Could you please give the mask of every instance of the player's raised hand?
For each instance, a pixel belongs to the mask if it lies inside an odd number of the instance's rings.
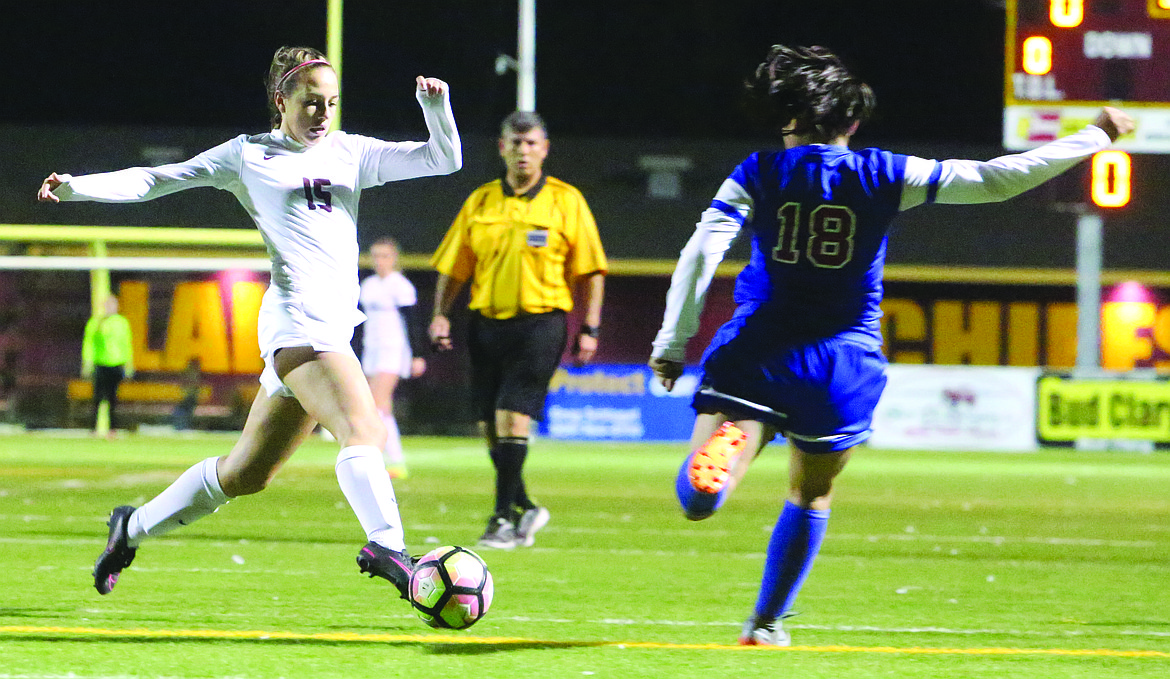
[[[49,175],[43,182],[37,194],[37,200],[41,202],[60,202],[60,198],[52,193],[56,189],[65,181],[55,172]]]
[[[653,357],[649,360],[648,365],[653,371],[667,391],[671,391],[678,379],[682,376],[684,369],[683,363]]]
[[[448,89],[448,84],[445,82],[436,78],[427,78],[420,75],[416,77],[416,96],[420,102],[427,103],[438,102],[442,101]]]
[[[1110,107],[1104,107],[1094,123],[1098,127],[1107,133],[1112,141],[1116,141],[1119,137],[1132,132],[1136,126],[1135,121],[1126,113],[1118,109]]]

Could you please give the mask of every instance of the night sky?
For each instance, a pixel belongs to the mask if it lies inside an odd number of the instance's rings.
[[[739,84],[772,43],[823,44],[841,54],[878,92],[879,113],[862,135],[875,139],[994,143],[999,139],[1005,12],[992,0],[799,0],[537,0],[537,107],[548,120],[552,135],[670,138],[748,137],[754,135],[737,108]],[[274,50],[285,43],[325,47],[325,0],[68,1],[48,5],[26,2],[6,9],[1,28],[17,59],[8,63],[9,97],[0,122],[26,124],[176,125],[251,131],[266,126],[262,79]],[[364,132],[411,131],[422,124],[412,99],[413,75],[432,75],[452,83],[455,117],[465,132],[493,133],[498,120],[516,105],[515,75],[496,76],[495,55],[516,53],[516,0],[351,0],[346,4],[343,95],[345,129]]]
[[[1001,126],[1004,13],[994,0],[674,0],[538,0],[537,106],[556,135],[667,138],[754,137],[738,108],[740,83],[772,43],[822,44],[838,52],[877,91],[878,115],[861,136],[871,140],[996,144]],[[6,71],[9,97],[0,114],[0,123],[180,126],[227,128],[236,133],[266,129],[267,115],[262,80],[273,51],[283,43],[325,47],[325,0],[154,1],[71,1],[27,4],[6,8],[1,30],[14,56]],[[516,52],[516,2],[481,0],[348,0],[345,13],[343,96],[344,128],[363,133],[413,132],[422,125],[411,91],[416,73],[450,81],[456,118],[465,133],[493,134],[500,118],[515,106],[515,76],[497,76],[492,68],[497,54]]]

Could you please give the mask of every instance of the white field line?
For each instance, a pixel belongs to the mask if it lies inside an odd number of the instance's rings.
[[[986,535],[964,536],[950,536],[922,535],[915,533],[880,535],[848,534],[835,534],[829,530],[825,538],[840,540],[860,540],[870,542],[890,541],[907,542],[934,542],[983,544],[992,544],[997,545],[1019,543],[1072,546],[1086,546],[1095,547],[1100,546],[1148,549],[1157,546],[1159,542],[1147,540],[1117,540],[1090,538],[1070,538],[1047,536],[1023,536],[1015,537]]]
[[[934,626],[885,627],[868,625],[831,625],[803,624],[787,620],[783,625],[788,629],[846,632],[870,632],[886,634],[932,634],[955,636],[989,635],[1028,637],[1090,637],[1099,635],[1082,629],[1025,630],[988,628],[965,629]],[[493,616],[494,621],[541,625],[592,625],[612,627],[667,627],[740,629],[743,621],[729,621],[614,618],[580,619],[563,617]],[[257,617],[255,612],[222,612],[194,611],[189,615],[177,614],[178,618],[193,617],[205,623],[214,620]],[[1170,638],[1170,631],[1132,629],[1108,632],[1105,636],[1114,635],[1160,638]],[[88,615],[114,617],[133,612],[126,609],[102,607],[81,610]],[[369,612],[358,611],[350,613],[338,612],[330,615],[337,620],[352,619],[357,621],[370,622]],[[407,613],[398,614],[382,613],[378,619],[415,621],[417,616]]]
[[[823,625],[794,623],[789,620],[784,622],[785,629],[849,632],[870,632],[886,634],[934,634],[960,636],[989,635],[1031,637],[1059,637],[1098,636],[1081,630],[1024,630],[985,628],[979,629],[960,629],[932,626],[910,627],[886,627],[863,625]],[[553,624],[569,624],[574,625],[589,624],[607,626],[692,627],[740,628],[743,622],[683,621],[653,619],[631,619],[613,618],[578,620],[558,618],[533,618],[522,615],[494,619],[520,623]],[[1127,630],[1109,633],[1131,636],[1152,637],[1170,637],[1170,632],[1150,630]]]
[[[1053,536],[956,535],[946,536],[909,533],[885,534],[881,535],[837,533],[829,531],[825,538],[830,541],[862,541],[874,543],[886,541],[894,542],[1003,545],[1008,544],[1040,544],[1053,546],[1104,547],[1147,549],[1158,547],[1162,541],[1146,540],[1118,540],[1098,538],[1076,538]],[[94,538],[14,537],[0,537],[0,543],[27,544],[37,544],[49,542],[63,544],[104,544],[104,540],[99,536]],[[462,524],[443,526],[431,524],[406,526],[408,530],[420,535],[429,532],[466,532],[470,527]],[[33,515],[0,515],[0,522],[9,521],[20,523],[42,523],[52,521],[54,517]],[[618,533],[617,529],[610,531],[587,528],[569,528],[552,526],[547,529],[548,533],[585,534]],[[700,537],[693,531],[645,531],[659,536],[676,535]],[[660,551],[622,550],[621,553],[645,554],[650,553],[668,555],[680,553],[675,551]],[[729,532],[720,531],[720,535],[710,532],[705,532],[700,536],[705,540],[715,536],[727,536]],[[95,517],[94,524],[100,527],[101,523]],[[561,551],[596,551],[586,549]],[[688,555],[696,550],[682,550]]]

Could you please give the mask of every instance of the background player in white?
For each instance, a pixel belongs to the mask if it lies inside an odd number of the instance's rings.
[[[873,410],[886,382],[880,327],[883,270],[888,230],[897,213],[930,202],[965,204],[1005,201],[1063,172],[1133,129],[1133,120],[1116,109],[1105,108],[1093,124],[1072,135],[1023,154],[1005,156],[988,161],[930,160],[875,149],[849,150],[849,140],[874,107],[874,93],[825,48],[774,46],[746,83],[749,104],[784,147],[752,154],[725,180],[681,254],[668,294],[663,324],[653,344],[650,365],[669,390],[682,373],[686,342],[696,333],[707,290],[718,264],[741,228],[751,234],[753,254],[735,284],[736,313],[717,332],[703,357],[703,378],[692,403],[698,414],[692,433],[691,450],[676,479],[676,490],[687,517],[698,521],[714,513],[764,446],[780,431],[791,443],[788,496],[769,542],[756,608],[745,623],[739,643],[750,645],[788,645],[789,637],[781,625],[811,568],[827,526],[833,483],[855,447],[870,437]]]
[[[363,279],[360,288],[360,304],[367,317],[363,326],[361,363],[369,382],[376,406],[388,431],[384,450],[391,478],[406,478],[407,472],[398,426],[393,410],[395,391],[400,379],[418,378],[426,371],[426,360],[419,355],[425,346],[420,323],[414,315],[418,291],[398,267],[399,249],[396,240],[382,236],[369,247],[375,273]]]
[[[389,580],[404,593],[412,563],[407,553],[395,496],[382,454],[386,432],[358,360],[350,346],[354,327],[365,318],[358,309],[358,250],[356,227],[361,190],[391,181],[455,172],[462,166],[461,146],[444,81],[418,76],[415,91],[431,138],[426,142],[391,142],[329,130],[339,101],[338,75],[317,49],[283,46],[273,56],[267,82],[273,129],[268,133],[239,136],[181,163],[76,177],[52,173],[37,192],[40,201],[81,200],[104,202],[140,202],[190,188],[210,186],[233,193],[261,231],[272,259],[272,281],[262,301],[258,324],[260,348],[265,363],[261,386],[239,439],[228,455],[208,458],[187,470],[168,488],[138,509],[122,505],[111,513],[107,546],[94,567],[95,586],[101,595],[110,592],[145,538],[159,536],[211,513],[229,499],[261,491],[319,421],[342,445],[335,466],[339,484],[370,540],[357,556],[360,570]]]

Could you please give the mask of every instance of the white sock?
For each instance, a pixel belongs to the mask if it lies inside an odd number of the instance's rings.
[[[167,488],[132,514],[128,523],[128,544],[135,547],[144,538],[161,536],[180,526],[189,524],[214,512],[229,500],[220,487],[216,467],[219,457],[210,457],[192,466]]]
[[[387,462],[392,465],[403,465],[405,461],[404,458],[400,435],[396,419],[392,413],[386,413],[382,415],[382,420],[387,430],[387,440],[384,450]]]
[[[369,540],[395,551],[405,551],[404,535],[395,494],[381,451],[373,445],[356,445],[345,447],[339,452],[335,469],[340,486]]]

